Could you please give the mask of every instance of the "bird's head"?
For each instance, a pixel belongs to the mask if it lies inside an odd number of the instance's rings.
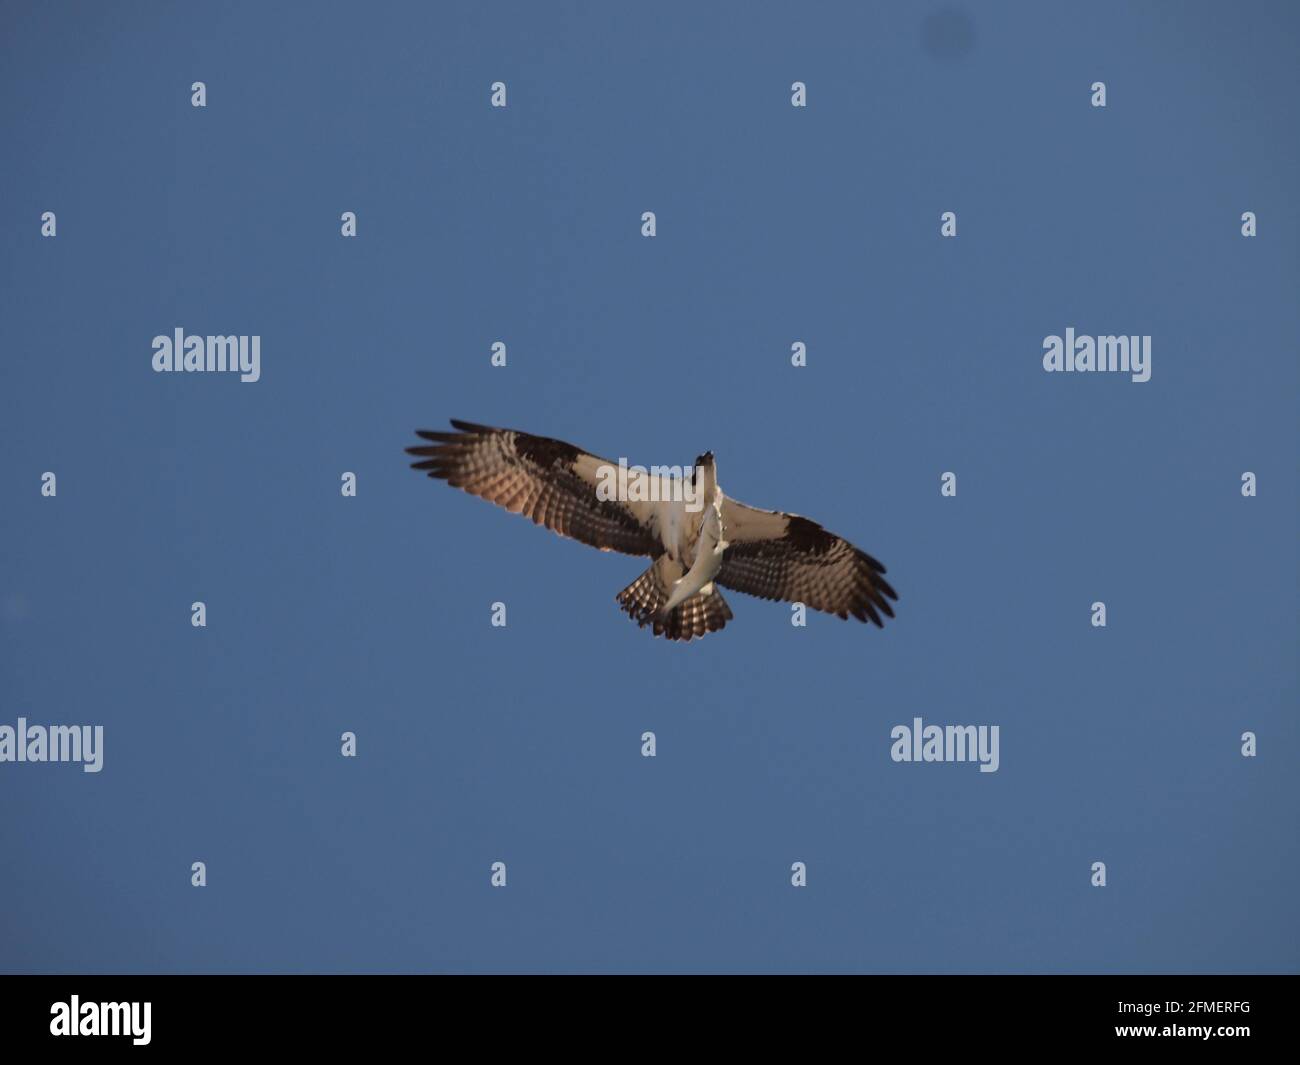
[[[712,503],[717,490],[717,477],[715,457],[711,451],[707,451],[696,458],[694,467],[691,472],[691,481],[701,505],[708,505]]]

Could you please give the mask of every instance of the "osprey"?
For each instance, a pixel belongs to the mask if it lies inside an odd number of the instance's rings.
[[[651,566],[615,598],[625,612],[640,625],[672,640],[689,640],[721,629],[733,615],[718,586],[773,600],[799,602],[818,610],[882,626],[881,614],[895,616],[888,600],[899,598],[884,577],[885,567],[866,553],[805,517],[754,508],[727,498],[718,485],[713,453],[704,453],[684,480],[602,459],[563,441],[452,419],[453,432],[416,430],[426,444],[405,449],[419,459],[411,467],[529,518],[559,534],[600,549],[652,558]],[[609,491],[617,473],[618,492]]]

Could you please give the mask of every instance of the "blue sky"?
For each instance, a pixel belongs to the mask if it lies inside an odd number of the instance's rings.
[[[7,971],[1296,971],[1297,965],[1296,359],[1298,19],[1288,4],[667,4],[656,14],[585,4],[94,5],[0,4],[0,486],[0,720],[104,725],[104,770],[0,763],[0,969]],[[521,428],[639,463],[684,463],[711,448],[730,496],[811,516],[884,561],[901,601],[884,631],[817,615],[797,630],[786,607],[728,593],[736,620],[699,644],[667,645],[627,621],[613,600],[645,563],[590,551],[408,470],[403,448],[451,417]],[[262,337],[260,382],[151,372],[151,340],[175,329]],[[1042,340],[1065,331],[1151,335],[1153,379],[1043,373]],[[999,725],[1001,768],[891,762],[890,728],[919,716],[928,723]],[[358,758],[339,757],[342,731],[357,733]],[[339,236],[341,212],[357,212],[358,237]],[[58,237],[40,237],[41,212],[57,212]],[[40,497],[41,472],[57,472],[58,497]],[[789,885],[793,861],[808,863],[808,888]],[[808,108],[789,106],[794,80],[807,82]],[[358,474],[357,498],[340,497],[341,472]],[[191,862],[207,863],[208,887],[190,887]],[[508,367],[489,366],[492,342],[508,344]],[[658,757],[640,757],[642,731],[657,733]],[[946,210],[958,214],[957,239],[938,236]],[[507,628],[489,626],[493,601],[508,604]],[[957,497],[940,498],[942,472],[958,474]],[[488,106],[496,80],[508,84],[508,107]],[[487,882],[496,860],[510,870],[505,890]],[[1089,106],[1095,80],[1107,82],[1107,108]],[[807,343],[808,367],[789,366],[794,341]],[[207,628],[189,625],[194,600],[207,603]]]

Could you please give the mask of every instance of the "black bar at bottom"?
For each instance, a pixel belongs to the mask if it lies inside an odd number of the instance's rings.
[[[1135,1050],[1183,1051],[1199,1045],[1234,1054],[1295,1045],[1294,977],[1232,976],[854,976],[831,986],[827,977],[575,977],[481,976],[39,976],[0,977],[0,1024],[5,1048],[45,1052],[71,1046],[91,1053],[112,1043],[134,1052],[244,1049],[397,1050],[414,1042],[433,1048],[493,1049],[519,1039],[536,1052],[566,1044],[604,1046],[611,1055],[661,1043],[683,1049],[682,1040],[738,1045],[785,1038],[816,1053],[833,1034],[850,1031],[860,1047],[903,1044],[923,1048],[1075,1050],[1132,1044]],[[605,1031],[615,1038],[590,1044]]]

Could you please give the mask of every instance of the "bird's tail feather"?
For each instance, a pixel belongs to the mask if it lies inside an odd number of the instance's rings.
[[[617,596],[620,606],[640,627],[651,626],[655,636],[664,636],[669,639],[687,641],[721,629],[734,615],[715,584],[710,586],[710,592],[702,591],[684,601],[668,613],[662,615],[661,610],[670,597],[673,583],[685,573],[682,565],[663,556]]]

